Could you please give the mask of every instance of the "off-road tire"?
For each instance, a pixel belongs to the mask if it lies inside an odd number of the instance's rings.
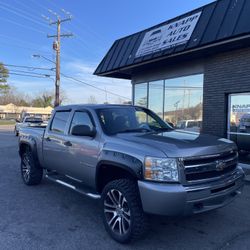
[[[19,136],[19,134],[16,129],[15,127],[14,132],[15,136]]]
[[[31,151],[29,150],[31,149],[26,149],[25,152],[22,153],[21,158],[21,175],[23,180],[26,185],[38,185],[41,181],[43,177],[43,170],[39,165],[39,163],[35,161]]]
[[[132,240],[138,239],[145,234],[148,229],[148,222],[147,217],[144,212],[142,208],[138,187],[135,181],[127,179],[120,179],[109,182],[104,188],[102,194],[102,207],[103,219],[104,225],[106,230],[112,238],[118,242],[123,244],[128,243]],[[107,218],[108,215],[107,212],[105,214],[105,207],[107,209],[107,199],[109,199],[110,192],[116,192],[116,191],[122,194],[126,201],[126,205],[130,215],[130,223],[131,224],[127,223],[127,232],[122,234],[118,232],[114,232],[112,229],[112,222],[110,226],[108,221],[112,221]],[[122,214],[121,217],[124,218],[125,214]],[[124,222],[125,220],[123,219],[123,225],[125,226]],[[110,208],[114,210],[118,208],[116,208]],[[110,216],[112,218],[112,212]]]

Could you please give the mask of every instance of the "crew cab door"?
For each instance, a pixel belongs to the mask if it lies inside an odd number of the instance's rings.
[[[72,135],[72,130],[74,126],[79,125],[88,125],[92,130],[95,125],[94,121],[90,112],[86,110],[76,110],[73,115],[69,128],[67,138],[68,143],[67,148],[67,152],[64,156],[64,164],[67,164],[67,174],[71,176],[84,182],[86,185],[93,186],[95,182],[95,171],[98,160],[100,139],[100,135],[97,131],[96,137],[84,136],[80,136]]]
[[[67,166],[65,163],[65,155],[68,151],[68,147],[66,146],[67,142],[66,132],[67,126],[68,128],[70,114],[71,110],[59,110],[54,114],[53,119],[49,126],[46,130],[43,141],[43,155],[45,167],[51,170],[55,170],[60,173],[64,173],[65,169]]]

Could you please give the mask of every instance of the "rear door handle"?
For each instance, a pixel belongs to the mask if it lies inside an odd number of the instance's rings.
[[[63,143],[65,144],[63,145],[68,146],[72,146],[72,143],[69,141],[67,141]]]
[[[45,140],[47,141],[51,141],[50,137],[46,137]]]

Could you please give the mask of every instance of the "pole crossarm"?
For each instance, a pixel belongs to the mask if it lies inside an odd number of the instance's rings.
[[[73,35],[73,33],[64,33],[60,35],[62,37],[72,37]],[[56,38],[59,36],[56,35],[47,35],[47,38]]]

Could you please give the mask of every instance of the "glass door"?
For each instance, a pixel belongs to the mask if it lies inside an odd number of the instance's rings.
[[[239,150],[249,151],[250,153],[250,93],[244,93],[240,94],[233,94],[229,95],[228,120],[228,139],[229,139],[235,142],[238,146]]]

